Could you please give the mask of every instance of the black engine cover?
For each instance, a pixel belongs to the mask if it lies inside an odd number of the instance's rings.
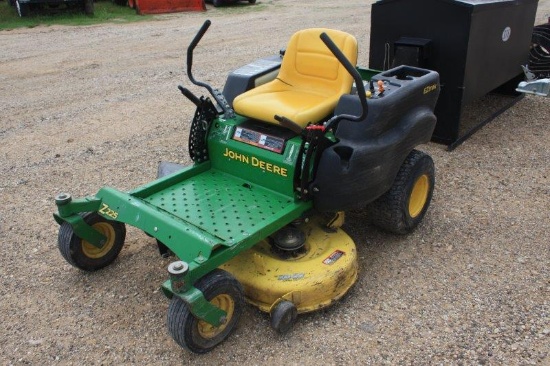
[[[433,112],[440,90],[438,72],[406,66],[401,66],[373,76],[374,84],[380,80],[384,82],[385,90],[381,95],[374,94],[368,101],[368,114],[366,119],[359,122],[343,120],[338,125],[335,135],[338,141],[323,151],[310,191],[313,195],[315,209],[322,211],[337,211],[363,207],[387,191],[391,186],[403,161],[415,146],[429,141],[437,121]],[[360,115],[362,111],[358,95],[344,95],[338,103],[335,114],[345,114]]]

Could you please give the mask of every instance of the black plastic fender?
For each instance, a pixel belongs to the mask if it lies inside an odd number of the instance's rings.
[[[385,92],[368,100],[369,114],[365,120],[358,122],[342,120],[335,133],[337,142],[323,151],[314,179],[310,186],[315,208],[320,211],[337,211],[363,207],[377,198],[390,188],[401,165],[410,151],[420,144],[429,142],[435,126],[436,118],[433,112],[439,92],[439,78],[436,72],[404,66],[374,76],[373,81],[384,80],[386,87]],[[343,113],[360,114],[360,102],[357,95],[345,95],[339,101],[335,114]]]

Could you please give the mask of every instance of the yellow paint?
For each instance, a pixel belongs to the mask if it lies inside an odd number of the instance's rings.
[[[106,237],[106,241],[104,245],[99,248],[85,240],[81,242],[83,254],[89,258],[98,259],[103,257],[113,248],[116,234],[114,229],[112,225],[106,222],[99,222],[92,225],[93,228],[102,234]]]
[[[329,221],[326,225],[326,227],[332,230],[336,230],[340,228],[344,225],[345,221],[345,212],[343,211],[339,211],[334,214],[334,215]]]
[[[102,206],[98,213],[100,213],[109,217],[113,219],[116,219],[118,216],[118,212],[115,211],[110,208],[107,204],[103,203],[102,202]]]
[[[225,151],[223,154],[224,157],[228,157],[230,159],[242,162],[246,164],[250,164],[250,157],[243,154],[238,153],[228,149],[227,147]]]
[[[410,195],[409,202],[409,215],[413,218],[417,217],[422,211],[426,204],[429,192],[430,184],[428,176],[424,174],[417,179],[414,185]]]
[[[346,233],[339,229],[332,232],[322,229],[327,224],[319,218],[315,218],[299,227],[306,235],[306,245],[307,252],[295,258],[283,259],[273,252],[268,242],[264,240],[220,267],[234,275],[244,287],[246,300],[263,311],[268,312],[280,301],[285,300],[292,301],[300,314],[320,309],[330,305],[344,295],[357,280],[357,255],[355,245],[352,240]]]
[[[262,160],[254,156],[248,156],[234,151],[227,148],[223,154],[224,157],[244,163],[256,168],[284,177],[288,176],[288,169]]]
[[[226,321],[218,327],[213,326],[205,321],[199,321],[197,325],[197,329],[201,337],[208,339],[212,339],[223,331],[229,323],[234,313],[235,305],[233,298],[227,294],[220,294],[213,298],[210,303],[226,312]]]
[[[257,272],[262,275],[266,275],[266,265],[263,256],[257,253],[254,253],[252,257],[253,257],[253,259],[255,266]]]
[[[423,91],[423,94],[428,94],[428,93],[433,91],[437,89],[437,84],[431,84],[433,85],[426,86]]]
[[[341,96],[350,92],[353,81],[352,77],[321,40],[320,35],[325,31],[353,65],[357,64],[357,41],[352,35],[337,30],[314,28],[299,31],[292,36],[289,42],[277,77],[268,83],[252,89],[236,97],[233,102],[233,108],[238,114],[269,123],[280,124],[273,116],[278,115],[284,116],[304,128],[311,122],[317,122],[333,112]]]

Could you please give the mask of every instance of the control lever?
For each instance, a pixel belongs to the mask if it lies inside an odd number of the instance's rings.
[[[343,119],[345,119],[356,122],[364,120],[368,113],[368,107],[366,97],[366,93],[363,82],[359,73],[356,69],[346,57],[325,32],[320,35],[321,39],[341,64],[345,67],[348,72],[354,79],[361,104],[362,112],[360,116],[356,116],[347,114],[341,114],[333,117],[324,125],[327,130],[333,127],[338,122]]]
[[[201,103],[200,99],[196,96],[188,89],[180,85],[179,84],[178,88],[185,97],[186,97],[194,104],[198,107],[200,107]]]
[[[274,118],[277,121],[284,127],[285,127],[298,134],[301,134],[303,129],[295,122],[283,116],[275,115]]]
[[[208,84],[204,82],[198,81],[194,78],[192,74],[193,52],[196,47],[210,26],[212,21],[206,20],[203,24],[198,32],[195,36],[190,44],[187,49],[187,74],[189,78],[192,83],[198,86],[204,87],[211,94],[214,99],[224,112],[224,118],[233,118],[235,115],[234,111],[228,103],[223,94],[218,90],[213,88]],[[194,102],[193,100],[190,101]]]

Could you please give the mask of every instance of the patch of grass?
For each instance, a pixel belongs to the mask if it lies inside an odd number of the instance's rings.
[[[127,6],[116,5],[110,1],[102,1],[94,3],[94,16],[88,16],[82,12],[66,8],[62,5],[57,9],[43,10],[36,12],[27,17],[20,18],[15,7],[9,5],[7,0],[2,0],[0,3],[0,30],[4,30],[25,27],[35,27],[39,25],[72,25],[76,26],[87,25],[109,22],[133,22],[151,19],[151,16],[145,16],[137,15],[135,10]]]

